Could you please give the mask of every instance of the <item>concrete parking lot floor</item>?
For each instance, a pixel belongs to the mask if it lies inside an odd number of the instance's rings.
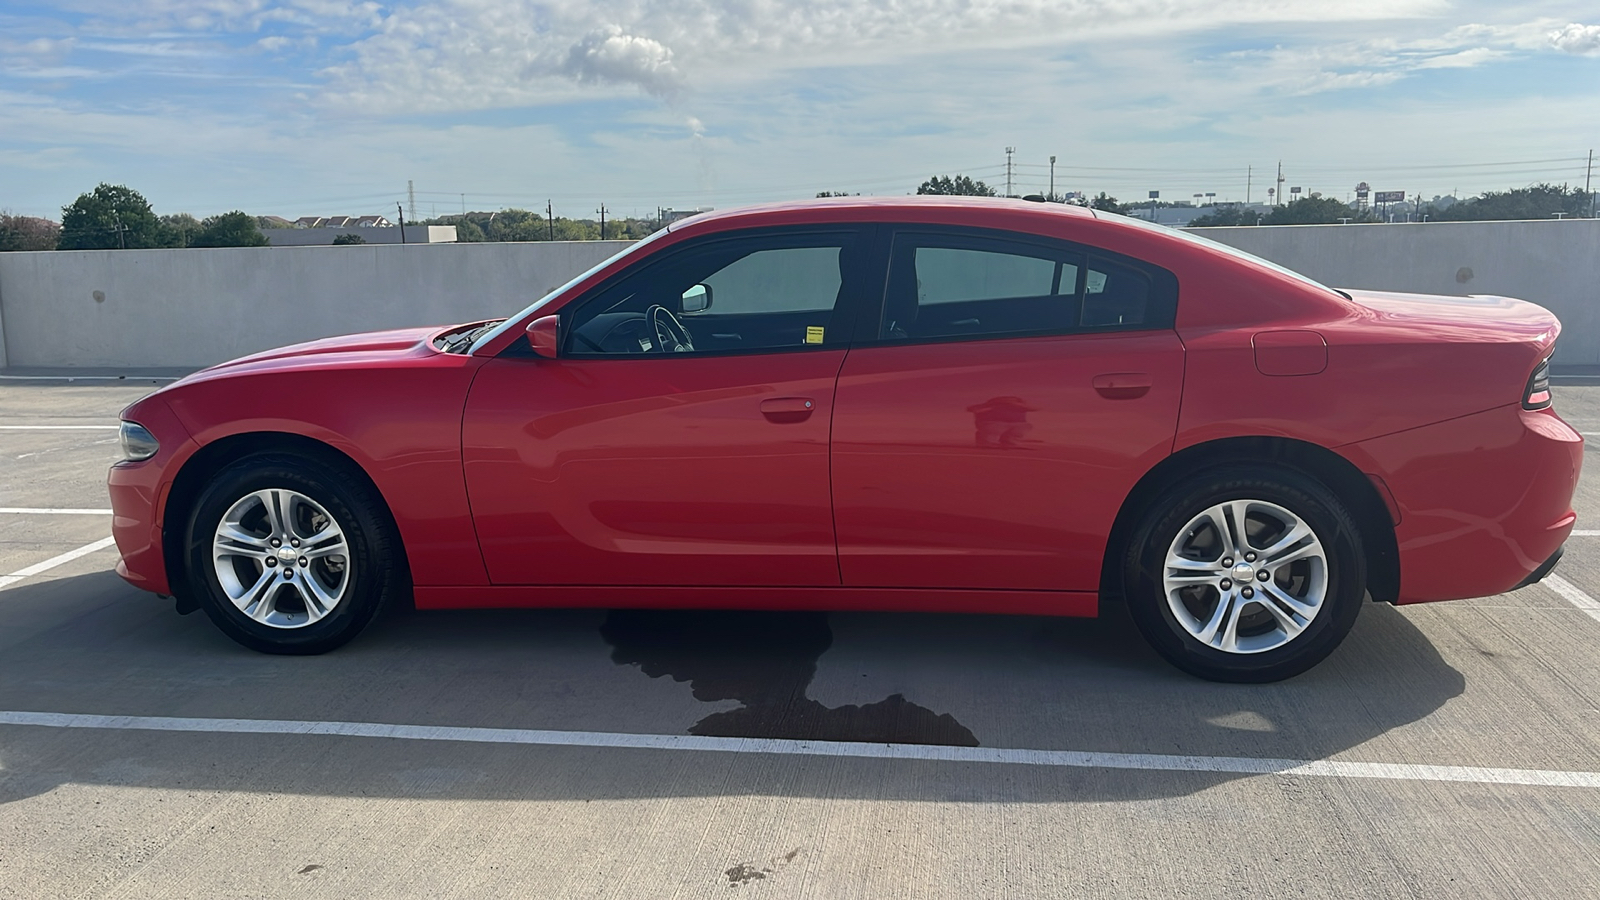
[[[115,414],[152,384],[0,380],[0,723],[0,897],[1134,897],[1584,897],[1600,883],[1600,618],[1579,607],[1600,592],[1600,533],[1573,538],[1558,572],[1567,595],[1544,585],[1485,599],[1403,608],[1369,604],[1341,650],[1311,673],[1278,685],[1230,686],[1195,681],[1160,662],[1120,616],[1092,621],[1018,617],[529,611],[390,614],[344,650],[315,659],[258,656],[113,575],[103,477],[116,455]],[[1577,428],[1600,434],[1600,387],[1558,387],[1557,407]],[[1600,478],[1591,468],[1577,497],[1581,528],[1599,528]],[[404,726],[364,736],[334,722]]]

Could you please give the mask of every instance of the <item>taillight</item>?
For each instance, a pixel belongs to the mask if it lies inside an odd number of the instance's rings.
[[[1552,403],[1549,378],[1549,359],[1545,358],[1534,370],[1527,383],[1522,404],[1523,409],[1534,410],[1549,408]]]

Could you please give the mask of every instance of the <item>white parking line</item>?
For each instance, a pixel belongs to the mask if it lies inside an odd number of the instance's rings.
[[[1059,767],[1256,775],[1273,774],[1347,778],[1588,788],[1600,788],[1600,773],[1591,772],[1311,760],[1046,750],[744,738],[315,721],[93,715],[26,711],[0,711],[0,724],[67,728],[244,734],[322,735],[428,741],[713,752],[979,763]]]
[[[115,538],[108,537],[16,571],[10,575],[0,576],[0,589],[32,576],[72,561],[81,557],[113,545]]]
[[[1600,530],[1575,530],[1569,533],[1571,537],[1591,537],[1600,536]]]
[[[0,425],[0,430],[44,431],[61,430],[117,430],[121,426],[112,424],[97,424],[93,425]]]
[[[1555,574],[1547,574],[1542,582],[1559,595],[1594,619],[1600,622],[1600,602],[1565,579]]]
[[[111,515],[114,511],[110,509],[78,508],[44,508],[0,507],[0,514],[47,514],[70,515]]]

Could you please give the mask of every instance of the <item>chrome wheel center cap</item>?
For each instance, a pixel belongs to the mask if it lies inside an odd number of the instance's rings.
[[[277,549],[276,554],[279,561],[286,565],[292,565],[297,559],[299,555],[299,551],[289,545],[285,545]]]
[[[1247,583],[1254,578],[1255,571],[1253,566],[1245,563],[1238,563],[1231,569],[1234,580],[1243,583]]]

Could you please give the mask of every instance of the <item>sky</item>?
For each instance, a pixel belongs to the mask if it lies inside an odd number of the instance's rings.
[[[1600,3],[1466,0],[446,0],[387,3],[346,0],[0,0],[0,210],[50,217],[101,181],[141,191],[160,214],[392,215],[413,183],[419,216],[552,204],[557,215],[591,219],[603,203],[611,216],[809,197],[822,190],[905,195],[931,175],[969,174],[1005,191],[1009,146],[1013,193],[1047,191],[1053,155],[1055,190],[1186,200],[1196,193],[1263,201],[1282,163],[1285,184],[1346,199],[1361,180],[1378,190],[1467,195],[1542,182],[1583,184],[1589,151],[1600,148]]]

